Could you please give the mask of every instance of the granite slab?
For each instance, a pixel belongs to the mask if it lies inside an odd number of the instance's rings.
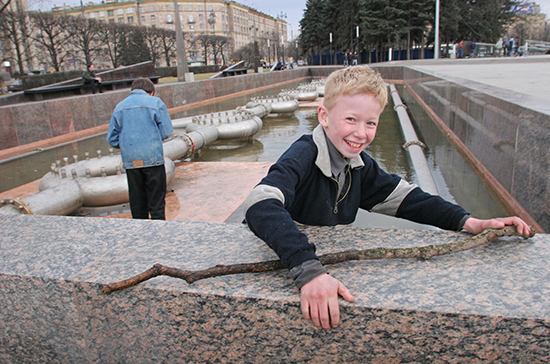
[[[328,266],[329,273],[342,281],[356,297],[355,303],[341,301],[343,322],[336,330],[319,330],[301,317],[298,292],[285,270],[211,278],[190,284],[174,278],[158,277],[131,288],[106,295],[99,290],[101,285],[128,278],[144,271],[156,263],[188,270],[204,269],[215,265],[254,262],[275,259],[275,254],[242,224],[14,215],[0,216],[3,233],[0,237],[0,321],[0,362],[35,361],[57,363],[147,363],[151,362],[184,363],[309,363],[347,362],[351,363],[454,362],[544,363],[550,358],[550,294],[549,236],[542,234],[530,239],[502,238],[488,246],[425,261],[409,260],[384,260],[349,262]],[[419,230],[365,229],[340,226],[336,227],[300,227],[316,245],[319,254],[376,247],[405,247],[444,243],[468,237],[465,233]]]

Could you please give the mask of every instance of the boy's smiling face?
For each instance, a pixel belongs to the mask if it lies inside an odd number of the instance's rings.
[[[374,139],[382,110],[381,106],[373,94],[366,94],[347,95],[340,95],[334,107],[330,111],[322,104],[318,110],[318,118],[329,139],[342,155],[347,158],[353,158],[359,155]]]

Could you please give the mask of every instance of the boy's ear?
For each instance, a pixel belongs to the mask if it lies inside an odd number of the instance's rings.
[[[318,109],[318,120],[320,124],[324,127],[327,127],[328,125],[328,111],[324,105],[320,105]]]

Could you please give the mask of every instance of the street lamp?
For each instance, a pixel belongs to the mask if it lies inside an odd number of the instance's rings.
[[[440,46],[439,41],[440,43],[439,36],[439,22],[440,4],[440,0],[436,0],[436,4],[435,25],[435,34],[434,55],[434,59],[439,59],[440,50]]]
[[[282,55],[283,61],[282,63],[284,69],[285,66],[285,62],[284,47],[284,36],[285,35],[281,36],[282,42]]]
[[[356,26],[356,60],[356,64],[358,65],[360,61],[359,58],[359,26]]]
[[[330,43],[330,49],[329,53],[330,63],[331,66],[333,64],[332,53],[332,33],[331,31],[329,35]]]

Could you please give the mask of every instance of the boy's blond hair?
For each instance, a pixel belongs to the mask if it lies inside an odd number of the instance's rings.
[[[331,110],[336,104],[340,95],[346,95],[350,96],[358,94],[372,94],[381,105],[382,109],[386,106],[388,99],[387,87],[384,80],[378,72],[367,66],[350,66],[331,73],[327,79],[325,87],[324,104],[327,109]]]

